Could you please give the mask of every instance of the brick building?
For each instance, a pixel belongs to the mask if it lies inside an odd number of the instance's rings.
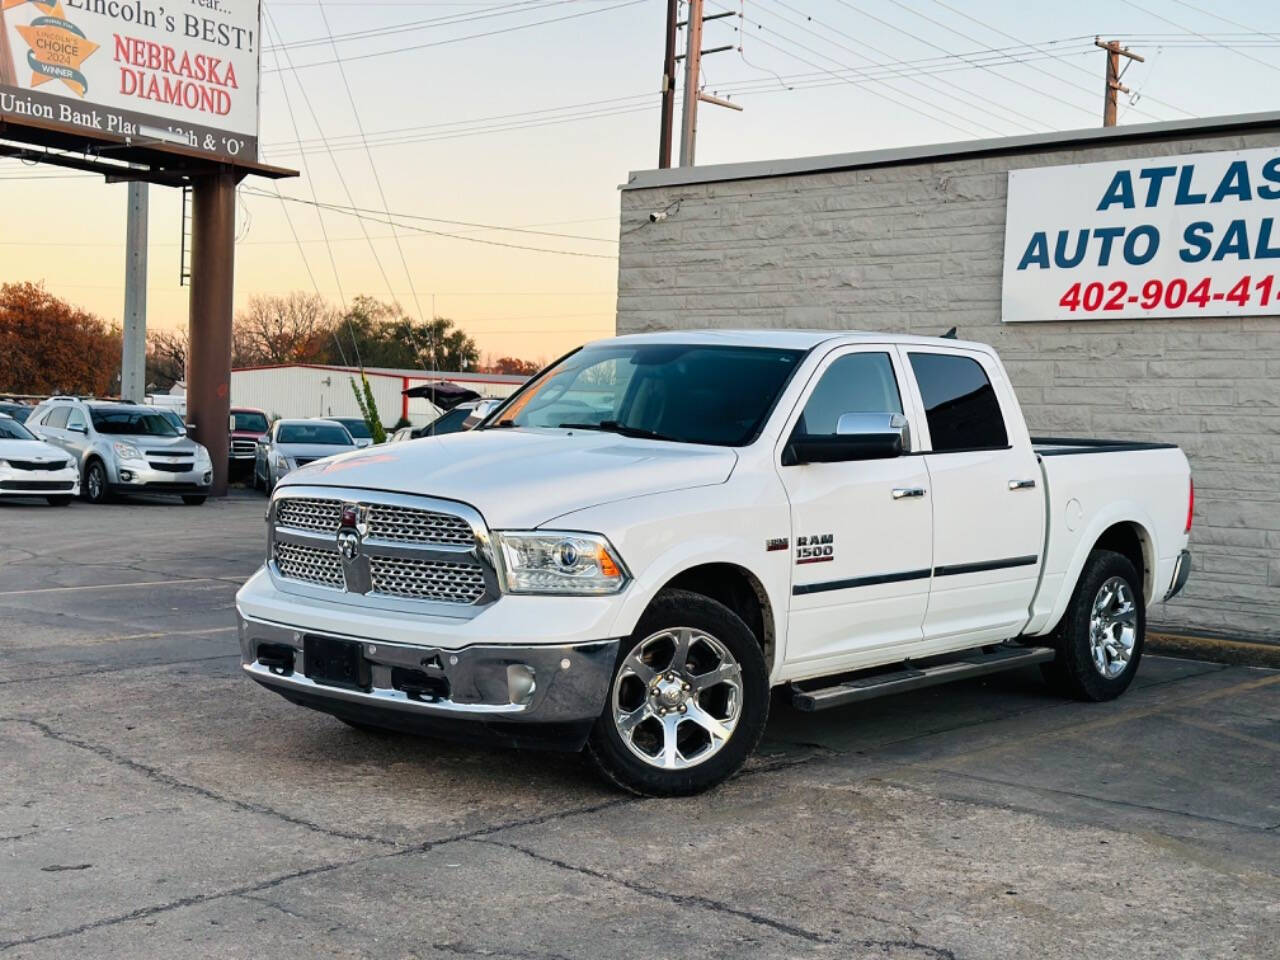
[[[680,328],[783,327],[877,330],[938,335],[955,325],[963,338],[992,343],[1002,353],[1034,434],[1164,439],[1180,443],[1191,461],[1197,489],[1196,523],[1191,537],[1196,570],[1184,595],[1151,611],[1151,620],[1167,627],[1275,639],[1280,633],[1280,306],[1224,308],[1210,302],[1192,316],[1009,322],[1006,243],[1010,173],[1060,167],[1065,184],[1078,165],[1194,156],[1227,170],[1239,150],[1263,163],[1270,149],[1280,159],[1280,112],[799,159],[633,173],[622,189],[617,332],[621,333]],[[1280,188],[1261,186],[1265,175],[1280,185],[1279,160],[1256,168],[1249,216],[1264,215],[1270,198],[1280,214]],[[1243,254],[1254,277],[1280,270],[1280,252],[1261,242]],[[1169,174],[1168,204],[1201,196]],[[1159,224],[1186,214],[1172,207],[1150,212]],[[1226,187],[1225,205],[1237,204],[1238,183]],[[1158,165],[1139,170],[1146,190]],[[1231,296],[1220,286],[1212,301]]]

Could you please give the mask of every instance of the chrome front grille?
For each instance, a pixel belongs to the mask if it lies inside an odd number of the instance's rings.
[[[257,444],[254,439],[234,438],[231,441],[231,455],[234,457],[241,457],[245,458],[255,456]]]
[[[329,499],[295,498],[281,498],[276,507],[276,525],[280,526],[327,532],[336,532],[341,522],[342,501]]]
[[[298,484],[279,490],[270,510],[271,571],[287,590],[289,583],[342,590],[349,602],[417,609],[417,605],[431,603],[459,607],[479,607],[498,598],[499,590],[483,519],[472,508],[450,501],[372,491]]]
[[[281,576],[303,582],[340,590],[345,588],[345,580],[341,559],[336,549],[322,549],[277,541],[274,545],[274,559],[276,567]]]
[[[477,566],[469,564],[374,556],[370,558],[371,593],[393,597],[468,604],[475,603],[486,592],[483,574]]]
[[[468,545],[474,544],[474,533],[469,523],[461,517],[427,510],[382,504],[372,504],[369,508],[367,521],[370,538],[405,543]]]

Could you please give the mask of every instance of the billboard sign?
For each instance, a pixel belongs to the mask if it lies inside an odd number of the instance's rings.
[[[1009,172],[1001,316],[1004,322],[1280,314],[1280,176],[1280,147],[1018,170]]]
[[[260,33],[260,0],[69,0],[0,0],[0,118],[17,123],[34,121],[76,132],[124,137],[162,149],[167,145],[179,145],[221,159],[253,163],[257,160]]]

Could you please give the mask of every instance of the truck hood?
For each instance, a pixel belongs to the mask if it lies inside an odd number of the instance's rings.
[[[462,501],[478,509],[492,528],[532,528],[575,510],[642,495],[724,483],[738,460],[732,449],[627,438],[600,432],[547,430],[495,429],[433,436],[354,452],[291,472],[282,485],[308,484],[366,488]]]

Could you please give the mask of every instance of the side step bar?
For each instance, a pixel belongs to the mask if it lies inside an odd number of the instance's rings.
[[[902,669],[853,677],[825,688],[806,690],[795,684],[791,684],[792,705],[800,711],[811,712],[963,679],[970,678],[1053,660],[1057,652],[1051,647],[1024,647],[1000,645],[975,650],[954,659],[926,667],[915,668],[905,664]]]

